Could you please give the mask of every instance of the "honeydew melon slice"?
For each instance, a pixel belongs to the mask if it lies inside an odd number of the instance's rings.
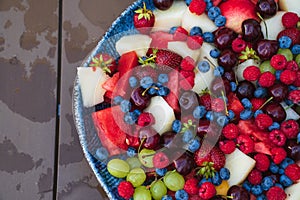
[[[145,56],[150,46],[152,39],[150,36],[141,34],[135,34],[131,35],[124,36],[121,38],[116,43],[116,49],[119,54],[120,55],[121,55],[128,52],[135,51],[139,57]]]

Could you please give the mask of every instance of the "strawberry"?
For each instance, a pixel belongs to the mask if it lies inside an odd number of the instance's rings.
[[[197,165],[200,166],[204,166],[206,162],[207,163],[212,161],[211,159],[210,152],[212,148],[210,144],[208,143],[203,143],[200,149],[196,151],[194,155],[194,159]]]
[[[152,11],[147,9],[146,6],[145,2],[143,8],[141,8],[135,11],[135,13],[133,17],[134,19],[133,18],[135,28],[139,30],[140,33],[145,34],[149,33],[154,25],[155,21],[155,17]]]
[[[292,43],[293,45],[295,44],[299,44],[300,42],[300,30],[296,28],[287,28],[289,29],[282,30],[277,36],[277,41],[280,37],[285,36],[287,36],[291,38],[292,39]]]
[[[167,49],[168,47],[168,42],[173,41],[173,35],[169,33],[161,31],[156,31],[158,32],[152,32],[150,35],[150,36],[152,39],[150,46],[152,48],[163,49]]]
[[[99,67],[106,73],[110,75],[114,74],[116,72],[117,68],[116,61],[115,62],[114,58],[107,54],[103,53],[98,53],[100,54],[95,55],[92,59],[89,65],[91,67]]]
[[[109,79],[105,82],[103,83],[102,88],[106,90],[106,91],[113,92],[116,86],[119,79],[119,72],[116,73]]]
[[[205,107],[206,109],[206,110],[210,111],[211,109],[211,98],[212,98],[210,94],[209,93],[205,93],[199,97],[199,103]]]
[[[175,53],[168,50],[159,49],[156,53],[156,63],[159,65],[164,65],[171,68],[176,69],[178,69],[183,58],[179,55]]]
[[[126,138],[126,133],[130,133],[130,127],[126,124],[125,123],[123,119],[124,115],[119,106],[116,106],[109,108],[95,112],[92,115],[93,121],[97,130],[98,134],[99,137],[102,143],[108,150],[111,155],[115,155],[119,153],[120,153],[121,150],[126,150],[128,146],[127,146],[125,142]]]
[[[206,8],[206,4],[204,0],[192,0],[189,6],[189,8],[190,12],[196,14],[196,15],[200,15],[204,13]]]
[[[225,155],[218,147],[214,147],[210,152],[210,156],[213,164],[214,169],[218,171],[222,168],[224,167],[225,163]]]
[[[180,27],[177,28],[173,35],[173,40],[178,41],[186,41],[188,37],[188,31],[184,29],[184,28],[180,26]]]

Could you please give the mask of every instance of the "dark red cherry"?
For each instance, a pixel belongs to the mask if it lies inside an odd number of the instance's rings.
[[[244,80],[245,81],[241,81],[238,85],[236,93],[238,98],[241,99],[246,98],[250,99],[253,98],[254,93],[255,89],[255,86],[251,82]]]
[[[266,113],[267,114],[272,118],[274,122],[279,122],[279,123],[283,121],[283,119],[284,121],[286,117],[286,113],[285,110],[280,103],[274,102],[270,102],[272,103],[268,103],[266,106],[265,105],[263,109]]]
[[[173,161],[175,167],[178,173],[179,173],[185,176],[186,175],[188,174],[194,169],[195,165],[194,159],[187,153],[183,153],[180,157]]]
[[[277,102],[281,102],[287,98],[288,92],[288,86],[282,83],[278,83],[280,82],[276,83],[269,88],[268,89],[269,95],[273,97],[273,100]]]
[[[151,98],[149,94],[146,93],[148,92],[144,92],[145,90],[143,88],[139,87],[134,89],[131,94],[130,101],[135,109],[137,109],[142,110],[146,108],[150,103]]]
[[[292,158],[295,162],[296,162],[300,161],[300,144],[298,144],[296,140],[288,140],[286,144],[286,148],[288,157]]]
[[[151,127],[144,127],[139,130],[139,136],[140,142],[142,142],[143,147],[149,149],[155,149],[160,143],[160,135]]]
[[[227,50],[222,51],[220,56],[218,58],[218,64],[223,67],[225,71],[232,71],[232,68],[236,66],[238,63],[238,58],[236,53],[229,49],[225,49]]]
[[[244,21],[243,20],[242,27],[242,36],[245,41],[253,43],[261,39],[263,36],[261,29],[260,23],[257,20],[253,19],[248,19]]]
[[[232,186],[231,186],[227,192],[227,196],[229,196],[231,200],[250,200],[250,195],[246,189],[245,189],[241,186],[234,185]]]
[[[173,0],[153,0],[153,2],[156,8],[158,8],[160,10],[165,10],[169,9],[172,5],[173,4]]]
[[[273,0],[259,0],[256,4],[256,11],[264,18],[269,18],[275,15],[277,11],[277,3]]]
[[[275,40],[269,40],[263,39],[265,40],[261,40],[257,43],[256,48],[257,55],[259,56],[261,60],[270,60],[272,56],[276,54],[279,48],[278,42]]]
[[[215,33],[215,38],[214,43],[218,49],[222,50],[227,48],[231,47],[232,42],[237,36],[237,35],[233,30],[226,27],[225,27],[218,29]]]

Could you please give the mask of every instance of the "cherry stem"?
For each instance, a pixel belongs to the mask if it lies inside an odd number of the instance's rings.
[[[141,141],[141,142],[138,149],[138,155],[140,152],[141,148],[143,144],[146,139],[147,138],[143,138]]]
[[[285,111],[293,107],[295,104],[292,104],[284,108],[285,110]]]
[[[266,34],[266,39],[268,39],[268,30],[267,25],[264,19],[263,18],[260,14],[260,13],[257,12],[258,17],[261,19],[265,26]]]
[[[260,110],[267,104],[274,99],[273,98],[274,97],[269,98],[258,110]]]
[[[226,101],[224,91],[221,91],[222,96],[225,106],[225,111],[227,117],[229,115],[229,111],[228,110]]]
[[[212,63],[212,61],[210,59],[205,56],[204,55],[204,59],[206,59],[215,69],[216,67],[214,63]]]

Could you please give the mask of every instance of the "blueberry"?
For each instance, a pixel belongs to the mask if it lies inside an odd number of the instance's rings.
[[[293,183],[293,181],[287,176],[283,174],[283,175],[280,176],[279,180],[281,184],[285,187],[288,187],[292,185]]]
[[[222,16],[223,15],[219,15],[215,18],[214,22],[217,27],[220,27],[225,25],[226,23],[226,17]]]
[[[286,158],[280,163],[280,167],[283,169],[285,169],[288,165],[293,164],[294,164],[294,160],[290,158]]]
[[[222,180],[228,180],[230,177],[230,173],[229,169],[225,168],[221,168],[219,174],[220,172],[220,176]]]
[[[141,88],[142,87],[145,89],[149,88],[153,84],[153,80],[150,76],[147,76],[143,77],[140,81]]]
[[[107,102],[102,102],[96,105],[95,106],[95,111],[98,111],[103,110],[107,108],[111,107],[111,104]]]
[[[212,182],[212,179],[211,178],[205,179],[207,178],[202,178],[200,182],[199,181],[199,186],[204,183],[207,182]]]
[[[135,119],[133,114],[131,113],[133,112],[127,112],[124,116],[124,122],[130,125],[133,125],[136,121],[138,119]]]
[[[97,149],[96,152],[96,158],[97,158],[101,161],[103,161],[107,159],[109,155],[109,154],[106,148],[102,147],[101,147]]]
[[[300,54],[300,45],[299,44],[295,44],[292,48],[293,49],[291,49],[293,54],[296,55]]]
[[[208,15],[209,19],[211,19],[213,22],[216,18],[217,17],[221,14],[220,8],[218,7],[211,7],[208,11]]]
[[[201,36],[203,32],[202,33],[202,29],[198,26],[195,26],[191,28],[190,33],[191,36],[195,36],[196,35]]]
[[[159,82],[163,84],[168,82],[169,80],[169,78],[167,74],[159,74],[158,79]]]
[[[223,127],[229,123],[229,121],[227,117],[223,115],[217,117],[217,122],[219,126]]]
[[[168,195],[164,195],[166,196],[163,196],[161,200],[172,200],[174,199],[170,196]],[[186,1],[187,1],[188,0],[186,0]]]
[[[214,76],[218,77],[223,75],[224,73],[225,72],[223,67],[219,66],[217,66],[216,68],[215,66],[214,72]]]
[[[253,116],[253,112],[249,109],[247,109],[243,110],[240,114],[240,118],[243,120],[246,120],[251,118]]]
[[[280,127],[280,124],[277,122],[273,122],[271,126],[268,128],[270,132],[271,131],[277,129],[281,128]]]
[[[273,174],[277,174],[279,171],[279,166],[277,165],[273,162],[271,162],[269,168],[269,169]]]
[[[268,176],[267,176],[263,178],[261,185],[263,190],[265,191],[269,190],[273,185],[274,187],[275,182],[272,177]]]
[[[203,34],[203,38],[205,42],[212,43],[214,42],[214,34],[210,32],[204,32]]]
[[[279,43],[279,48],[284,49],[285,49],[289,48],[292,44],[292,39],[290,37],[286,36],[281,36],[283,37],[280,37],[278,41]]]
[[[215,48],[216,49],[212,49],[210,52],[210,56],[213,58],[218,58],[220,55],[220,51],[219,50]]]
[[[188,130],[184,132],[182,139],[183,142],[188,143],[194,138],[194,135],[192,131],[190,130]]]
[[[185,0],[185,2],[187,5],[188,6],[189,6],[192,0]]]
[[[193,153],[197,151],[200,147],[201,145],[199,140],[197,139],[192,139],[189,143],[188,150],[192,152]]]
[[[289,91],[293,91],[298,89],[299,88],[293,85],[289,85],[288,87]]]
[[[260,195],[260,193],[261,195],[263,191],[261,185],[254,185],[251,189],[252,194],[254,194],[256,196]]]
[[[113,102],[114,104],[118,105],[124,100],[123,97],[119,96],[115,96],[117,97],[114,97]]]
[[[252,104],[248,98],[243,98],[241,101],[241,102],[245,109],[251,109],[252,108]]]
[[[235,92],[237,88],[237,84],[234,82],[230,82],[231,91],[234,92]]]
[[[127,155],[130,157],[134,157],[136,155],[136,151],[133,147],[129,147],[127,150]]]
[[[156,170],[155,170],[157,174],[157,175],[162,176],[164,176],[167,172],[168,170],[165,168],[160,168],[162,169],[156,168]]]
[[[249,192],[250,192],[253,185],[248,181],[244,181],[243,185],[242,185],[244,189],[245,189]]]
[[[213,8],[213,3],[210,1],[209,0],[206,4],[206,11],[208,11],[212,6]]]
[[[170,34],[174,34],[176,31],[178,27],[171,27],[171,29],[169,31]]]
[[[193,113],[193,117],[196,119],[199,119],[205,116],[206,112],[206,110],[204,106],[198,106],[194,109]]]
[[[165,87],[160,87],[157,92],[158,95],[161,96],[167,96],[170,92],[169,88]]]
[[[181,130],[182,124],[180,120],[174,120],[172,124],[172,130],[177,133],[179,133]]]
[[[156,95],[157,95],[158,90],[154,87],[153,87],[149,88],[149,90],[147,92],[148,94],[153,96]]]
[[[198,68],[200,72],[205,73],[209,71],[210,69],[210,63],[209,65],[208,61],[200,61],[198,64]]]
[[[215,186],[219,186],[222,182],[222,178],[221,180],[219,173],[217,171],[212,178],[212,182]]]
[[[205,116],[207,120],[212,121],[214,120],[214,115],[212,111],[208,111]]]
[[[279,183],[275,183],[275,186],[279,187],[283,189],[285,188],[283,187],[282,184]]]
[[[275,74],[276,80],[280,80],[280,75],[281,77],[282,70],[276,70]]]
[[[266,97],[267,93],[267,90],[266,89],[262,87],[259,87],[255,90],[254,95],[256,98],[262,98]]]
[[[128,100],[124,100],[120,103],[120,107],[123,113],[124,112],[125,113],[130,111],[132,106],[131,104]]]
[[[300,143],[300,133],[298,133],[297,138],[297,143]]]
[[[228,110],[228,117],[231,121],[233,118],[234,120],[235,114],[232,110]]]
[[[133,76],[132,75],[129,79],[129,84],[131,88],[135,88],[137,86],[138,82],[137,78]]]
[[[188,193],[184,190],[183,189],[181,190],[176,191],[175,195],[175,199],[178,200],[188,200],[189,198],[189,197]]]
[[[255,119],[257,116],[257,115],[262,114],[263,114],[263,111],[261,110],[256,110],[254,114]]]
[[[262,194],[258,196],[257,195],[256,200],[267,200],[267,197],[263,194]]]
[[[280,168],[278,172],[278,174],[283,175],[285,172],[285,170],[281,168]]]

